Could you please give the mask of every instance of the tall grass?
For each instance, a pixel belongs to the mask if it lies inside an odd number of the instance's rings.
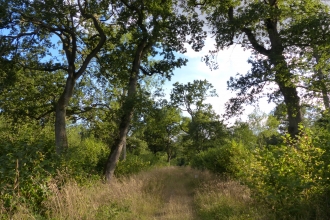
[[[123,219],[127,220],[146,219],[171,219],[175,220],[194,219],[263,219],[266,214],[261,214],[250,197],[248,189],[233,181],[227,180],[221,180],[216,176],[205,171],[199,171],[186,167],[162,167],[114,180],[110,185],[95,180],[82,186],[73,181],[69,181],[61,187],[56,183],[59,181],[53,180],[48,183],[48,187],[51,192],[51,194],[43,204],[45,208],[44,218],[49,219],[87,219]],[[21,210],[14,215],[11,219],[40,219],[40,216],[34,216],[22,205]]]
[[[219,179],[214,179],[204,183],[196,189],[195,201],[198,211],[199,219],[208,220],[210,219],[215,220],[228,220],[226,219],[235,220],[254,220],[263,219],[267,220],[274,219],[270,211],[266,209],[260,204],[255,203],[250,196],[250,192],[249,188],[240,184],[236,181]]]

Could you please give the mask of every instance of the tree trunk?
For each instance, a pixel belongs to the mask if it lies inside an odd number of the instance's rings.
[[[138,72],[132,71],[130,78],[129,84],[129,88],[127,98],[124,103],[122,108],[124,113],[123,114],[119,128],[119,134],[117,138],[111,148],[111,151],[107,160],[105,168],[105,176],[106,182],[110,182],[113,177],[115,169],[119,159],[121,152],[123,148],[126,143],[126,138],[131,120],[133,115],[136,91],[137,86]]]
[[[324,81],[325,79],[325,77],[321,68],[315,70],[317,77],[318,75],[321,90],[322,94],[323,101],[325,109],[330,109],[330,102],[328,94],[328,90]],[[320,58],[319,54],[316,48],[314,48],[313,51],[313,56],[315,57],[317,65],[318,63],[319,65]]]
[[[328,91],[326,87],[324,82],[321,82],[321,84],[322,96],[325,109],[330,109],[330,102],[328,94]],[[322,72],[321,74],[323,75]]]
[[[114,172],[120,156],[122,149],[126,143],[126,138],[133,115],[136,101],[136,94],[138,77],[142,58],[151,47],[152,43],[151,40],[148,44],[148,38],[143,38],[140,44],[138,45],[136,50],[128,85],[127,96],[121,108],[123,113],[119,127],[119,133],[114,143],[111,148],[111,151],[107,160],[104,170],[105,180],[109,183],[114,176]]]
[[[70,75],[67,79],[65,88],[59,99],[56,104],[55,126],[55,139],[56,153],[58,154],[62,154],[68,147],[68,143],[66,129],[66,108],[68,104],[71,97],[72,97],[75,81]]]
[[[284,101],[286,105],[289,125],[288,126],[288,131],[291,137],[295,137],[299,132],[299,125],[302,121],[301,109],[300,104],[300,99],[297,93],[297,91],[295,87],[288,87],[280,83],[278,83],[280,88],[280,90],[284,97]]]
[[[122,161],[126,160],[127,150],[127,140],[125,140],[125,144],[124,142],[123,147],[121,155],[121,159]],[[120,102],[120,107],[122,108],[124,103],[123,102],[123,101],[127,95],[127,90],[124,88],[122,92],[122,98]],[[126,136],[127,138],[127,134],[126,132]]]
[[[284,98],[284,101],[286,105],[289,125],[288,126],[288,132],[291,137],[295,137],[299,132],[299,125],[302,121],[301,108],[300,103],[300,99],[297,92],[296,86],[291,80],[293,77],[288,68],[284,57],[281,53],[281,55],[277,56],[276,60],[271,61],[275,66],[276,71],[275,76],[275,80],[279,87],[282,94]]]
[[[127,141],[125,141],[125,144],[124,142],[121,156],[121,160],[124,161],[126,160],[127,150]]]
[[[172,156],[172,152],[169,148],[167,151],[167,163],[169,163],[170,164]]]
[[[277,29],[277,20],[267,19],[265,23],[269,36],[271,47],[267,55],[271,62],[275,68],[275,80],[279,87],[284,99],[287,109],[288,120],[289,122],[288,131],[291,137],[295,137],[299,132],[299,125],[302,121],[301,109],[300,104],[300,99],[298,95],[296,85],[292,82],[293,76],[291,73],[283,54],[284,50],[281,37]]]

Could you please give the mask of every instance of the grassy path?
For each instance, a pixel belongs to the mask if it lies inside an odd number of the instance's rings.
[[[250,198],[248,189],[240,185],[234,181],[225,181],[221,180],[217,177],[206,172],[202,172],[186,167],[165,167],[151,170],[114,181],[109,185],[94,181],[88,186],[82,187],[73,182],[67,184],[59,191],[54,191],[53,196],[44,204],[48,211],[49,215],[47,219],[79,219],[112,220],[116,219],[125,220],[205,220],[242,220],[271,219],[262,217]]]
[[[171,167],[164,170],[162,181],[163,187],[161,196],[162,206],[158,213],[156,214],[155,219],[196,219],[196,215],[194,201],[194,194],[195,189],[198,185],[199,179],[196,177],[199,176],[196,171],[194,173],[191,169],[187,168]]]

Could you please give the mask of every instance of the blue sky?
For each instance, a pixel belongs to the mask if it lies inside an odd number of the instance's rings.
[[[238,73],[244,74],[251,68],[247,61],[250,56],[250,51],[244,51],[240,45],[234,45],[229,48],[219,52],[217,55],[217,61],[219,65],[219,69],[211,71],[201,60],[203,56],[208,54],[208,51],[215,49],[213,39],[207,38],[204,49],[199,52],[194,52],[188,45],[188,52],[182,56],[190,60],[187,65],[174,71],[174,75],[171,80],[166,82],[165,89],[166,94],[170,94],[172,88],[172,84],[176,82],[184,83],[191,82],[196,79],[204,80],[205,79],[211,83],[217,91],[218,97],[209,98],[207,101],[212,104],[214,110],[219,114],[224,114],[224,105],[229,99],[231,97],[235,96],[235,92],[227,91],[227,82],[231,76],[234,76]],[[275,104],[269,103],[265,100],[261,100],[259,103],[259,108],[264,112],[269,113],[275,106]],[[246,120],[248,114],[252,112],[255,107],[251,106],[245,106],[246,112],[238,119]]]

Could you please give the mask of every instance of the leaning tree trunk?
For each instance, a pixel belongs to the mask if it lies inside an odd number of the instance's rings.
[[[121,154],[121,158],[119,158],[123,161],[126,160],[127,152],[127,139],[123,144],[122,152]],[[124,88],[122,94],[123,98],[127,96],[127,90],[125,89]],[[120,104],[121,108],[123,106],[123,102],[121,102]],[[126,140],[127,138],[127,132],[126,134]]]
[[[126,138],[131,120],[132,120],[135,102],[138,75],[138,71],[132,71],[129,82],[129,87],[127,97],[122,107],[123,111],[123,116],[122,116],[119,128],[119,134],[117,138],[111,148],[111,151],[107,160],[105,168],[105,176],[106,182],[110,182],[114,174],[115,169],[121,154],[121,152],[123,148],[126,143]]]
[[[65,88],[59,99],[56,104],[55,126],[55,135],[56,153],[58,154],[62,154],[68,147],[68,143],[66,129],[66,109],[70,99],[71,99],[73,92],[75,81],[71,75],[67,79]]]
[[[109,183],[113,177],[115,169],[120,157],[122,149],[126,143],[126,138],[133,115],[136,101],[136,94],[138,77],[142,58],[151,47],[152,42],[147,43],[147,38],[144,38],[137,48],[134,59],[128,85],[127,96],[121,108],[123,113],[119,127],[119,133],[116,139],[111,148],[111,151],[107,160],[104,170],[105,180]]]

